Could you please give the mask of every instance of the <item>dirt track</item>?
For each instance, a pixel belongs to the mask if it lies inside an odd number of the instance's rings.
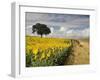
[[[80,40],[79,42],[74,42],[74,43],[71,54],[70,55],[66,61],[66,62],[64,63],[68,65],[69,63],[69,65],[80,64],[89,64],[89,42],[88,41],[84,41]]]

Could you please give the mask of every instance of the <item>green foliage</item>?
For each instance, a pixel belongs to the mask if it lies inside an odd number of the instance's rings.
[[[34,56],[31,50],[30,49],[30,54],[26,53],[26,67],[28,67],[32,66],[33,58]]]
[[[45,34],[46,35],[52,32],[51,31],[47,26],[48,25],[38,23],[37,24],[32,26],[32,30],[33,32],[31,33],[37,32],[38,35],[42,35],[40,36],[43,37],[41,36]]]
[[[39,58],[35,60],[34,58],[35,56],[32,52],[31,50],[29,54],[26,54],[26,67],[33,67],[31,66],[35,67],[39,66],[37,67],[42,66],[55,66],[64,65],[65,62],[67,57],[68,57],[69,51],[70,50],[72,49],[69,48],[65,48],[61,51],[58,49],[55,50],[55,55],[51,55],[48,59],[44,59],[40,61],[39,59],[40,55],[40,54],[39,52],[37,57]],[[56,53],[57,53],[57,54],[56,55]]]

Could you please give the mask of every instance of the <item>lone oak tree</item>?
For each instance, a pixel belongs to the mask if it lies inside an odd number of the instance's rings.
[[[32,26],[32,33],[36,33],[35,32],[39,35],[41,35],[41,39],[43,35],[49,35],[47,34],[51,33],[50,27],[49,29],[47,26],[48,25],[37,23],[36,24]]]

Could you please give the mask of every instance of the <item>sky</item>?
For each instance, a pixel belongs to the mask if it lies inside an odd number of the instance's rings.
[[[36,34],[32,34],[32,25],[35,25],[37,23],[45,24],[50,28],[51,32],[48,36],[47,34],[47,37],[51,37],[66,38],[85,38],[89,37],[89,15],[81,15],[77,14],[79,15],[73,14],[60,14],[56,13],[58,14],[52,13],[40,13],[26,12],[25,15],[25,23],[26,35],[39,36],[35,33]]]

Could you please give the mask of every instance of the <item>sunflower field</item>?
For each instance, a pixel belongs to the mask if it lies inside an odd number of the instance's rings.
[[[32,36],[26,36],[26,67],[32,67],[47,66],[55,66],[64,65],[66,59],[68,54],[70,53],[69,51],[72,46],[71,40],[70,39],[56,38],[43,38]]]

